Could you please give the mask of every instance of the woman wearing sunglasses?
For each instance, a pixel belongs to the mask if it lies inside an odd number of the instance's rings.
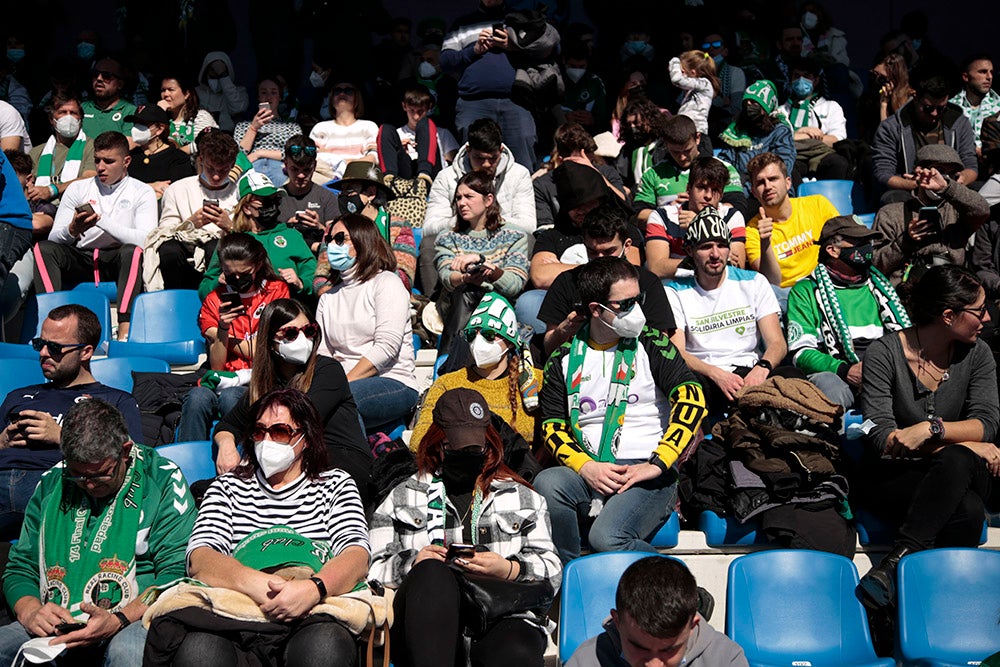
[[[172,657],[172,665],[235,665],[249,658],[269,664],[300,665],[356,665],[357,649],[355,637],[330,615],[309,613],[325,598],[348,592],[365,579],[369,559],[368,528],[355,482],[344,470],[329,469],[321,420],[308,396],[293,388],[284,388],[265,395],[252,406],[248,435],[244,440],[244,460],[239,467],[213,481],[202,502],[187,549],[189,575],[210,586],[234,591],[250,598],[270,623],[258,632],[249,631],[244,623],[236,632],[230,619],[207,612],[185,626],[186,634]],[[155,622],[151,642],[159,647]],[[240,641],[241,636],[250,636],[252,644]],[[292,565],[300,574],[286,572]],[[221,607],[231,597],[218,600]]]
[[[324,184],[343,175],[347,162],[353,160],[362,160],[377,163],[378,126],[374,122],[361,119],[364,115],[364,106],[360,90],[353,83],[341,82],[333,85],[329,92],[327,112],[332,119],[315,124],[309,136],[316,142],[319,151],[316,172],[313,180],[318,184]]]
[[[898,531],[891,552],[861,580],[862,601],[871,609],[885,609],[895,603],[895,574],[898,561],[908,553],[936,547],[977,547],[984,522],[984,505],[1000,474],[1000,451],[994,443],[998,427],[998,401],[996,367],[990,348],[978,335],[989,320],[985,292],[976,277],[962,267],[947,265],[930,268],[913,288],[909,305],[913,326],[873,341],[864,354],[861,407],[864,419],[874,425],[867,433],[868,447],[861,469],[858,499],[864,508]]]
[[[561,565],[552,540],[546,502],[503,462],[503,443],[491,424],[486,400],[475,390],[460,388],[444,392],[433,408],[433,422],[416,453],[417,473],[397,485],[377,508],[371,522],[372,563],[369,576],[397,590],[394,602],[395,619],[392,631],[392,658],[394,665],[454,665],[467,619],[462,616],[457,571],[512,582],[547,581],[555,591],[561,581]],[[544,609],[523,608],[516,616],[502,619],[471,640],[471,664],[485,666],[542,665],[546,643]]]
[[[322,333],[311,313],[300,303],[291,299],[279,299],[266,306],[261,314],[253,360],[254,371],[247,391],[231,411],[225,414],[217,426],[214,440],[217,448],[216,469],[221,474],[235,469],[243,459],[236,446],[253,425],[252,404],[270,392],[282,388],[293,388],[305,393],[317,410],[323,430],[322,435],[330,465],[345,471],[354,479],[363,500],[367,501],[372,455],[362,432],[357,409],[342,366],[330,357],[316,355]]]
[[[230,410],[244,395],[252,366],[260,311],[268,303],[289,297],[288,287],[276,274],[261,243],[248,234],[234,233],[223,237],[219,244],[218,255],[224,281],[206,296],[199,315],[199,326],[206,341],[210,372],[184,398],[178,430],[178,440],[184,442],[206,440],[210,437],[213,421]]]
[[[437,300],[437,308],[444,322],[439,350],[448,351],[452,339],[466,324],[472,311],[487,292],[495,292],[512,301],[519,295],[527,281],[528,271],[528,244],[526,234],[522,231],[504,226],[493,178],[484,171],[471,171],[458,180],[454,201],[456,221],[454,230],[438,235],[435,245],[435,261],[443,290]]]
[[[432,423],[431,409],[445,392],[458,388],[470,388],[482,394],[491,412],[501,418],[530,444],[535,438],[536,410],[542,378],[541,370],[534,368],[527,347],[522,344],[514,309],[504,297],[495,293],[487,293],[473,313],[463,331],[470,348],[470,362],[466,367],[438,376],[424,398],[409,444],[411,449],[416,450]]]
[[[388,432],[408,419],[418,399],[408,291],[396,273],[397,264],[389,246],[374,223],[362,215],[345,215],[333,225],[327,251],[329,263],[334,272],[332,289],[320,296],[316,317],[323,331],[319,353],[341,362],[351,386],[351,390],[368,433]]]

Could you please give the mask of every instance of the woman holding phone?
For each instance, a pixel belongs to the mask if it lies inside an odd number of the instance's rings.
[[[251,162],[255,170],[268,176],[275,185],[280,187],[288,180],[284,173],[283,156],[284,144],[290,138],[303,132],[299,124],[280,116],[279,107],[285,89],[276,76],[267,76],[258,81],[258,110],[251,120],[238,123],[234,131],[234,137]]]
[[[561,564],[552,541],[549,517],[544,499],[502,462],[503,443],[490,421],[490,412],[484,397],[473,389],[459,388],[444,392],[433,409],[434,420],[416,452],[417,473],[397,485],[377,508],[370,522],[372,562],[369,575],[397,591],[394,601],[395,620],[392,630],[392,659],[395,665],[454,665],[466,620],[462,618],[457,571],[514,582],[547,581],[556,591],[561,581]],[[483,634],[473,638],[470,651],[472,664],[485,666],[542,665],[546,645],[545,620],[529,608],[494,624]]]
[[[245,233],[230,233],[219,242],[218,254],[225,282],[210,292],[204,300],[199,317],[199,325],[208,347],[208,362],[211,370],[184,398],[178,432],[178,440],[184,442],[210,439],[213,421],[233,408],[245,393],[253,358],[260,313],[266,304],[289,296],[288,286],[275,272],[260,241]]]

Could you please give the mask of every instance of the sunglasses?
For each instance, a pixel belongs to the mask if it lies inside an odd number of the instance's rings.
[[[293,326],[288,326],[278,329],[274,336],[277,341],[286,341],[290,342],[297,339],[300,332],[310,340],[314,340],[320,333],[320,326],[316,323],[310,323],[301,327]]]
[[[41,352],[43,348],[48,348],[49,352],[52,356],[61,356],[67,352],[85,347],[89,344],[84,343],[74,344],[66,344],[50,341],[37,337],[31,340],[31,346],[36,352]]]
[[[987,311],[987,306],[985,302],[980,308],[965,308],[959,309],[965,312],[968,312],[972,314],[978,319],[982,321],[986,315]]]
[[[349,240],[349,237],[346,231],[342,231],[327,237],[327,243],[332,242],[339,246],[344,245],[345,241]]]
[[[290,444],[293,437],[301,433],[304,429],[294,428],[287,424],[283,423],[277,423],[267,426],[261,423],[256,423],[251,434],[254,441],[259,441],[269,438],[274,441],[281,444]]]
[[[921,108],[925,113],[930,114],[935,113],[941,114],[945,112],[949,104],[946,103],[942,105],[938,105],[922,104]]]
[[[722,40],[716,40],[718,41],[706,42],[701,45],[702,50],[707,50],[711,48],[722,48],[724,43]]]
[[[120,456],[116,461],[113,467],[109,472],[93,475],[77,475],[79,476],[70,475],[67,467],[63,467],[63,479],[66,481],[81,484],[91,483],[96,484],[105,484],[113,480],[117,474],[120,464],[124,460],[124,456]]]
[[[482,336],[486,341],[493,343],[500,335],[491,330],[479,329],[477,330],[471,330],[466,332],[466,338],[469,343],[473,342],[477,334]]]
[[[112,72],[103,70],[99,70],[93,72],[92,78],[95,80],[99,78],[106,80],[111,80],[115,79],[120,78],[118,75]]]
[[[643,305],[645,294],[641,293],[634,297],[618,300],[608,300],[607,305],[617,306],[618,312],[626,313],[631,311],[635,305]]]
[[[317,154],[317,146],[308,146],[292,145],[287,148],[288,154],[293,157],[298,157],[304,154],[310,157],[315,157]]]
[[[336,95],[355,95],[356,89],[352,87],[347,87],[340,86],[331,88],[331,94]]]

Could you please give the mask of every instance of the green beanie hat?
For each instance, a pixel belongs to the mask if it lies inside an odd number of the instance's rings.
[[[521,346],[520,337],[518,331],[518,323],[513,307],[504,297],[497,293],[491,292],[484,295],[464,329],[467,334],[481,330],[490,331],[504,338],[518,351]]]
[[[297,566],[305,566],[318,573],[324,562],[331,557],[329,546],[305,537],[287,526],[281,525],[253,532],[239,542],[233,552],[233,557],[246,567],[261,571],[272,571],[286,567]]]
[[[750,85],[745,91],[743,96],[743,100],[751,100],[757,102],[764,110],[769,115],[773,114],[778,107],[777,91],[773,83],[766,79],[761,79]]]

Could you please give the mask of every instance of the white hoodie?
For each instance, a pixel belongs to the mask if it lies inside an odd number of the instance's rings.
[[[198,83],[196,90],[199,99],[200,107],[208,111],[216,118],[220,129],[231,132],[235,129],[235,121],[233,117],[240,114],[246,110],[248,105],[248,95],[245,87],[235,85],[233,80],[234,70],[229,56],[221,51],[213,51],[206,55],[198,75]],[[216,60],[221,60],[227,65],[228,75],[219,80],[221,87],[218,92],[213,91],[209,85],[206,72],[209,65]]]

